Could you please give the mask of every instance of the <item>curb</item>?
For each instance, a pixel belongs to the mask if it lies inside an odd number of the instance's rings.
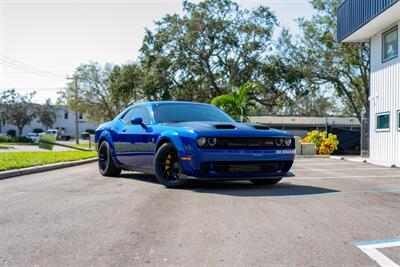
[[[341,160],[345,160],[345,158],[341,156],[329,156],[330,159]]]
[[[296,158],[328,158],[331,156],[327,155],[296,155]]]
[[[387,167],[392,168],[396,168],[400,167],[400,166],[396,166],[395,164],[384,164],[386,163],[372,161],[366,158],[355,158],[339,156],[330,156],[331,159],[339,160],[343,160],[351,162],[360,163],[366,163],[379,166]]]
[[[37,166],[18,169],[9,170],[0,172],[0,180],[30,174],[42,172],[59,169],[69,167],[85,164],[90,163],[97,161],[97,156],[96,158],[92,158],[88,159],[72,161],[68,162],[63,162],[52,164]]]

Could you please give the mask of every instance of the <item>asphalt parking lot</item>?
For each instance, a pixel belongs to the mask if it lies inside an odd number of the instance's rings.
[[[293,170],[296,176],[285,180],[273,187],[254,185],[246,181],[241,182],[197,183],[192,188],[175,190],[167,189],[160,185],[150,176],[126,172],[119,178],[106,178],[98,175],[96,163],[24,176],[0,181],[0,266],[127,266],[346,266],[377,266],[387,263],[400,263],[400,169],[329,159],[301,159],[296,160]]]

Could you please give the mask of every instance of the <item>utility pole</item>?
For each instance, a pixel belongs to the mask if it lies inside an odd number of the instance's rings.
[[[75,136],[76,144],[79,144],[79,118],[78,99],[78,78],[75,74],[72,78],[67,77],[67,80],[73,80],[74,84],[74,105],[75,111],[74,109],[75,117]]]

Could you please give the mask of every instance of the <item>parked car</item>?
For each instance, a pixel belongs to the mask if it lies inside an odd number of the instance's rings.
[[[101,174],[105,176],[118,176],[122,170],[133,170],[145,173],[155,174],[159,182],[168,187],[179,187],[185,185],[190,179],[207,180],[249,180],[256,184],[266,184],[270,185],[278,183],[283,177],[292,175],[289,171],[293,163],[295,155],[294,137],[288,132],[277,130],[264,126],[237,122],[217,107],[211,105],[198,103],[170,101],[171,102],[160,102],[142,103],[128,107],[113,120],[99,126],[95,134],[96,147],[98,151],[98,165]]]
[[[25,137],[28,139],[32,140],[34,142],[39,142],[41,136],[37,133],[28,133]]]
[[[50,129],[46,131],[46,134],[52,135],[56,137],[56,140],[62,140],[67,141],[73,138],[72,137],[70,134],[68,134],[64,133],[64,131],[59,129]]]
[[[56,129],[50,129],[46,131],[46,132],[47,135],[51,135],[55,137],[57,140],[58,134],[58,130]]]

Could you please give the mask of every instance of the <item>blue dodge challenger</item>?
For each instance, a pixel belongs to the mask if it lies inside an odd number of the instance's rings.
[[[266,126],[243,123],[238,123],[217,107],[207,104],[187,102],[170,101],[168,102],[156,102],[136,104],[127,108],[112,121],[100,125],[96,131],[95,140],[98,153],[98,165],[101,174],[105,176],[118,176],[122,170],[132,170],[155,175],[160,183],[168,187],[179,187],[183,186],[193,179],[204,180],[248,180],[256,184],[266,184],[270,185],[278,183],[283,177],[292,175],[289,171],[295,158],[295,146],[293,136],[288,132],[272,129]]]

